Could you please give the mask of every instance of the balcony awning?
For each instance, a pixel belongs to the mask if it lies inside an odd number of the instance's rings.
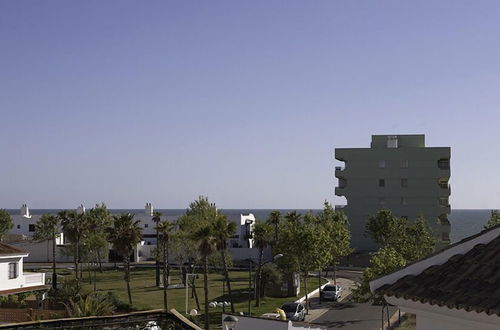
[[[35,291],[39,291],[46,290],[50,289],[50,285],[42,285],[38,286],[35,286],[19,288],[6,290],[0,290],[0,296],[6,296],[14,294],[31,292]]]

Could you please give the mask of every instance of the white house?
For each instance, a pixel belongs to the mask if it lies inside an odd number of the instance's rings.
[[[15,294],[19,293],[36,291],[49,289],[45,284],[45,273],[23,273],[23,258],[28,256],[27,252],[6,244],[0,242],[0,296]]]
[[[429,257],[411,264],[402,269],[369,282],[371,291],[383,294],[388,303],[399,307],[402,311],[411,313],[416,315],[417,330],[439,330],[500,329],[500,226],[496,226],[473,236],[467,238]]]

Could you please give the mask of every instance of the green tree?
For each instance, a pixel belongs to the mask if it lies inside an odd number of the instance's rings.
[[[321,269],[331,262],[331,256],[327,253],[330,243],[330,239],[326,230],[311,213],[307,214],[304,221],[301,215],[296,212],[290,212],[285,218],[288,220],[281,226],[280,236],[276,247],[276,251],[284,255],[278,262],[287,272],[299,271],[302,276],[306,293],[306,308],[308,309],[309,302],[308,299],[307,278],[310,271]]]
[[[11,215],[4,209],[0,209],[0,241],[6,233],[13,227],[13,223]]]
[[[406,265],[406,261],[398,251],[391,247],[384,247],[374,254],[374,255],[370,260],[370,267],[365,268],[359,283],[358,283],[353,291],[353,298],[358,302],[370,302],[378,304],[383,303],[383,296],[375,295],[370,291],[369,282],[378,277],[387,274],[403,267]]]
[[[57,291],[57,279],[56,256],[56,240],[58,236],[59,219],[57,216],[49,214],[43,214],[36,223],[33,238],[36,241],[42,242],[43,241],[52,241],[52,288]]]
[[[89,223],[87,218],[84,213],[78,213],[75,211],[71,211],[63,210],[58,213],[63,232],[67,240],[71,243],[72,247],[73,254],[75,267],[75,278],[80,279],[79,264],[82,254],[82,243],[88,231],[89,227]]]
[[[168,220],[158,223],[157,228],[159,234],[159,242],[158,247],[160,247],[161,252],[160,252],[163,265],[162,282],[163,280],[163,292],[164,310],[168,312],[168,298],[167,294],[169,273],[170,275],[169,256],[170,240],[175,228],[175,224],[171,223]]]
[[[193,240],[198,242],[198,251],[202,259],[203,265],[204,287],[204,313],[205,329],[209,329],[209,306],[208,297],[209,293],[208,280],[208,258],[216,249],[216,239],[213,225],[207,224],[203,226],[198,228],[193,234]]]
[[[325,201],[323,210],[318,213],[317,217],[320,223],[326,231],[330,241],[328,245],[328,252],[330,255],[332,263],[334,267],[334,282],[336,285],[336,265],[342,257],[349,255],[353,251],[350,247],[351,235],[349,229],[349,223],[347,218],[343,212],[334,210],[331,204]]]
[[[484,229],[487,229],[495,226],[500,225],[500,212],[497,210],[493,210],[492,209],[490,218],[488,221],[484,226]]]
[[[273,233],[271,225],[262,222],[256,221],[253,228],[253,236],[254,246],[258,248],[259,252],[258,265],[256,277],[256,307],[260,306],[261,295],[263,291],[262,288],[262,277],[263,255],[264,249],[270,244],[273,238]]]
[[[142,229],[139,224],[140,220],[134,220],[134,215],[130,214],[120,214],[122,215],[113,216],[113,222],[112,226],[107,228],[108,240],[113,246],[114,250],[123,258],[125,278],[124,279],[126,283],[129,302],[132,306],[132,299],[130,285],[130,257],[137,245],[142,240]]]
[[[158,248],[160,244],[159,239],[159,232],[158,227],[161,220],[162,213],[157,211],[156,210],[153,214],[152,220],[155,224],[156,232],[156,242],[157,248]],[[160,257],[159,253],[155,253],[155,273],[156,287],[160,286]]]
[[[374,215],[370,216],[366,224],[366,233],[370,236],[381,246],[393,245],[398,240],[404,235],[404,233],[406,222],[404,219],[396,217],[389,209],[384,209],[379,211]]]
[[[89,236],[85,243],[87,244],[89,249],[93,256],[93,258],[99,266],[100,273],[103,273],[102,262],[107,256],[108,252],[108,246],[106,230],[113,222],[112,216],[105,203],[100,204],[96,204],[94,208],[90,209],[87,214],[89,227],[88,236]]]
[[[227,242],[236,232],[236,223],[229,221],[226,216],[218,212],[213,223],[213,231],[215,235],[216,245],[217,250],[219,251],[222,262],[224,272],[224,276],[227,289],[231,306],[231,312],[235,314],[232,291],[227,262],[226,260]]]
[[[274,239],[273,243],[278,241],[279,230],[279,226],[282,220],[282,216],[280,211],[276,210],[275,210],[270,213],[268,218],[267,221],[269,224],[273,226],[274,230]]]

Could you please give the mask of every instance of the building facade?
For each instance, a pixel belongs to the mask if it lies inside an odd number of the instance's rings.
[[[390,209],[396,216],[403,217],[413,220],[420,216],[424,217],[431,228],[438,242],[438,249],[449,244],[450,225],[447,216],[451,212],[449,201],[451,190],[449,183],[451,151],[449,147],[425,147],[425,135],[373,135],[370,148],[335,148],[335,159],[344,162],[344,167],[335,167],[335,176],[338,180],[338,185],[335,189],[336,196],[345,196],[348,205],[338,206],[348,217],[351,225],[352,245],[357,250],[373,250],[377,248],[376,244],[365,234],[365,225],[368,217],[383,209]]]

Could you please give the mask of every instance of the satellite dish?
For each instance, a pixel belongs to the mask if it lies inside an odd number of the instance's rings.
[[[192,309],[189,313],[191,316],[195,316],[198,315],[198,311],[196,309]]]
[[[208,306],[210,307],[208,308],[213,308],[217,307],[217,303],[215,302],[210,302]]]

